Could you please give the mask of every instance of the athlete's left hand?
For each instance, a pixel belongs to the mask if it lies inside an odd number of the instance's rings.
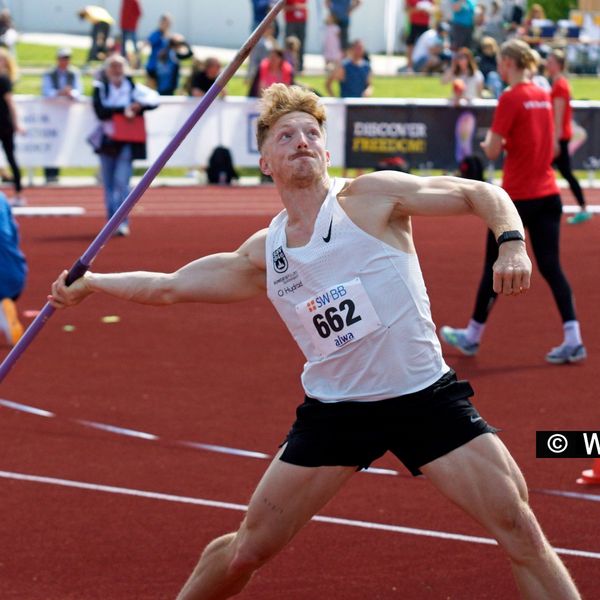
[[[518,240],[503,243],[499,248],[499,256],[493,267],[493,288],[495,293],[506,295],[518,295],[525,292],[529,289],[532,265],[526,251],[525,243]]]

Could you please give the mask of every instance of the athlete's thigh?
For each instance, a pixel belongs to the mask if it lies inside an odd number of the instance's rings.
[[[504,519],[510,519],[511,513],[527,500],[527,488],[520,469],[500,439],[493,433],[481,435],[462,446],[422,467],[421,470],[432,484],[451,500],[466,511],[489,530],[496,531]]]
[[[239,533],[243,541],[250,539],[264,551],[272,551],[283,547],[312,516],[324,506],[356,471],[355,467],[330,466],[326,467],[303,467],[280,461],[281,450],[274,459],[259,483],[252,497],[247,514]]]

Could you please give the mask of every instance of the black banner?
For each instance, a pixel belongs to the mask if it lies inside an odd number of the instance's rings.
[[[600,431],[536,431],[536,458],[600,458]]]
[[[386,159],[399,156],[406,161],[411,169],[433,169],[454,170],[464,156],[475,154],[485,158],[479,146],[491,124],[496,104],[485,105],[458,107],[447,105],[421,105],[417,104],[387,105],[368,105],[348,104],[346,116],[346,166],[352,168],[377,168]],[[574,168],[600,168],[600,106],[574,109],[574,118],[578,125],[575,129],[571,145],[578,148],[572,158]],[[501,168],[501,161],[495,161],[496,168]]]

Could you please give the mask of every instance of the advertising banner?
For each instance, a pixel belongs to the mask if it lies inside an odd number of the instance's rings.
[[[400,156],[412,170],[439,169],[453,171],[465,156],[476,154],[483,158],[480,144],[491,124],[496,101],[482,101],[466,106],[454,106],[445,101],[417,101],[413,103],[389,104],[380,105],[351,103],[347,104],[346,125],[346,166],[353,168],[380,168],[384,160]],[[574,168],[589,168],[590,162],[597,161],[600,167],[600,105],[591,107],[585,103],[573,103],[576,126],[571,146]],[[495,161],[498,169],[502,161]]]
[[[37,97],[15,96],[17,108],[26,133],[15,137],[17,158],[21,167],[84,167],[97,166],[99,161],[86,139],[96,127],[98,122],[89,99],[78,102],[61,99],[46,99]],[[216,99],[170,159],[166,166],[188,168],[205,166],[214,148],[220,145],[230,148],[235,166],[246,167],[257,167],[259,156],[255,135],[259,106],[256,99],[238,98]],[[135,161],[141,166],[152,164],[197,106],[199,98],[175,97],[161,97],[159,107],[145,113],[148,157],[146,161]],[[345,105],[339,100],[324,100],[328,116],[328,144],[332,166],[342,166],[344,158]],[[0,152],[0,163],[6,159]]]

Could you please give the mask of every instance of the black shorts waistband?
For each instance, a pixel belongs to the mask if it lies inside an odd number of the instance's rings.
[[[465,390],[461,389],[461,397],[470,397],[474,393],[470,385],[467,381],[457,381],[457,377],[456,373],[452,368],[431,385],[419,391],[407,394],[397,396],[381,400],[369,401],[346,400],[337,402],[324,402],[306,395],[304,401],[308,404],[317,404],[326,406],[345,405],[384,405],[391,402],[395,403],[399,401],[410,403],[414,401],[418,401],[424,398],[428,398],[439,389],[453,383],[465,384],[471,389],[471,393],[464,394]]]

